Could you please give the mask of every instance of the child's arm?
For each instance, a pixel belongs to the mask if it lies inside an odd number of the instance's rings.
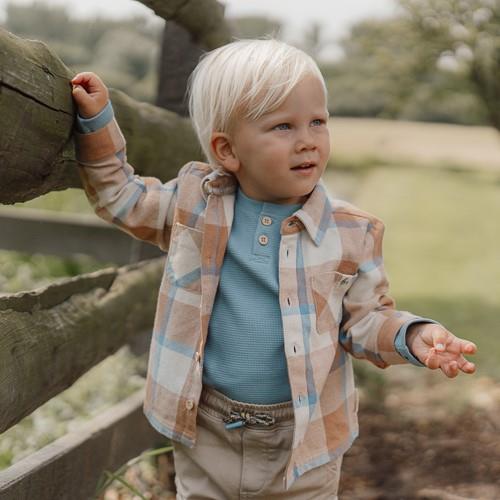
[[[344,311],[340,329],[339,342],[356,358],[367,359],[379,367],[384,368],[392,364],[407,362],[398,352],[394,342],[399,331],[408,326],[406,342],[411,352],[426,366],[432,369],[440,367],[447,376],[456,376],[457,368],[467,373],[472,373],[475,369],[473,363],[467,362],[462,354],[473,354],[477,348],[473,343],[459,339],[438,324],[419,322],[424,320],[405,311],[395,311],[395,301],[387,294],[389,286],[385,272],[382,255],[382,243],[384,228],[383,222],[374,217],[369,223],[364,243],[363,254],[356,279],[346,294],[343,303]],[[442,351],[438,344],[444,343],[446,350]]]
[[[114,117],[110,103],[108,90],[99,77],[93,73],[79,73],[72,80],[74,97],[80,116],[85,119],[99,118],[89,122],[96,124],[102,118],[101,128],[85,133],[75,130],[76,154],[81,180],[87,196],[97,215],[105,220],[114,224],[124,231],[136,238],[151,242],[159,246],[162,250],[167,251],[169,243],[174,208],[177,195],[177,178],[164,184],[157,178],[135,176],[133,167],[127,162],[125,140]]]

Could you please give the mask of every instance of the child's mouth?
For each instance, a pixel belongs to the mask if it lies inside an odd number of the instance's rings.
[[[316,166],[315,165],[314,163],[305,163],[294,167],[292,167],[292,170],[299,171],[307,171],[312,169]]]

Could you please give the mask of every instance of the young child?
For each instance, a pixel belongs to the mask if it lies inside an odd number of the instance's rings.
[[[97,214],[133,236],[156,244],[168,254],[160,287],[149,360],[144,411],[152,426],[173,440],[178,499],[234,499],[241,498],[336,499],[342,458],[358,434],[358,398],[349,354],[384,368],[393,364],[409,363],[443,371],[447,377],[474,372],[475,366],[462,355],[476,352],[475,344],[458,338],[434,321],[397,310],[390,296],[382,258],[383,223],[377,217],[329,196],[321,179],[330,154],[326,87],[315,61],[301,51],[277,40],[241,40],[205,54],[190,80],[190,114],[207,161],[184,164],[177,178],[164,183],[154,178],[137,176],[126,158],[125,140],[114,118],[106,87],[94,73],[80,73],[73,78],[73,95],[79,110],[76,135],[77,154],[83,186]]]

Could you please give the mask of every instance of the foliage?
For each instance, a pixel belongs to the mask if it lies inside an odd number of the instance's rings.
[[[272,36],[280,39],[282,26],[280,22],[261,16],[241,16],[243,17],[232,18],[228,20],[232,35],[238,39],[251,38],[257,38],[269,36]]]
[[[333,114],[341,116],[369,116],[382,118],[448,122],[468,124],[478,124],[487,122],[487,113],[482,102],[477,98],[474,87],[464,73],[448,71],[437,64],[441,49],[437,42],[422,39],[410,20],[401,15],[390,19],[366,20],[355,24],[352,28],[350,34],[341,41],[344,57],[340,62],[324,68],[330,92],[330,109]]]
[[[96,487],[94,498],[99,498],[114,481],[116,481],[124,485],[126,489],[135,494],[141,499],[146,500],[146,497],[142,495],[139,491],[124,478],[124,475],[127,469],[144,460],[150,459],[162,454],[173,452],[173,446],[169,445],[160,448],[156,448],[152,450],[147,450],[136,457],[130,460],[121,467],[116,472],[104,471],[103,474]]]
[[[404,9],[405,16],[417,38],[418,46],[428,45],[435,48],[431,55],[433,62],[452,65],[455,70],[463,73],[472,84],[475,92],[482,100],[487,110],[490,123],[500,131],[500,0],[400,0],[400,4]]]
[[[400,0],[400,12],[390,19],[367,19],[353,25],[350,33],[340,41],[345,57],[334,63],[322,64],[330,94],[329,107],[332,114],[339,116],[357,116],[456,123],[473,125],[499,122],[500,106],[498,102],[500,91],[499,63],[500,59],[500,29],[499,0]],[[46,41],[74,72],[86,70],[98,72],[107,85],[121,90],[141,101],[155,102],[157,87],[157,66],[163,22],[152,23],[141,17],[119,21],[107,19],[79,20],[72,19],[65,7],[48,5],[38,2],[31,5],[8,4],[6,28],[17,34]],[[281,22],[261,16],[245,16],[228,20],[234,36],[238,38],[274,36],[282,38]],[[302,48],[315,58],[333,41],[327,39],[321,25],[313,23],[304,32]]]
[[[55,279],[70,276],[74,276],[98,270],[103,268],[103,263],[85,255],[76,255],[70,258],[59,258],[35,253],[30,254],[7,251],[0,250],[0,293],[15,293],[21,291],[42,287],[54,282]]]

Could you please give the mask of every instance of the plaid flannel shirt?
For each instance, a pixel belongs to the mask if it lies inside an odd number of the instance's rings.
[[[395,310],[395,302],[387,295],[388,285],[382,258],[383,223],[376,217],[345,202],[330,199],[321,179],[302,208],[282,222],[279,256],[279,297],[283,326],[284,344],[294,408],[295,426],[293,444],[284,480],[286,489],[302,474],[343,454],[358,435],[358,399],[350,356],[368,360],[380,368],[410,362],[395,349],[395,338],[399,330],[420,318],[407,312]],[[126,158],[126,144],[117,121],[113,118],[100,129],[89,133],[75,133],[80,175],[88,198],[98,215],[134,237],[157,245],[168,254],[159,291],[147,373],[144,413],[153,427],[166,436],[190,446],[195,446],[197,409],[202,386],[203,353],[211,313],[233,218],[234,194],[237,186],[235,178],[200,162],[191,162],[182,167],[177,178],[164,183],[155,178],[137,176]]]

